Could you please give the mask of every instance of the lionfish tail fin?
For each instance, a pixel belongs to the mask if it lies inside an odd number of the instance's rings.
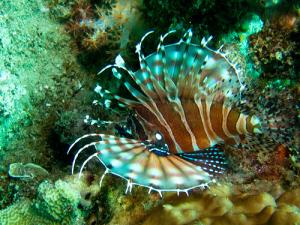
[[[127,191],[131,191],[132,186],[137,185],[147,187],[151,190],[162,192],[166,191],[185,192],[198,187],[203,188],[207,186],[211,181],[209,172],[204,171],[201,166],[189,162],[176,155],[171,155],[166,149],[156,146],[149,142],[143,142],[136,140],[100,134],[98,136],[100,140],[89,144],[80,149],[75,156],[73,164],[73,171],[74,169],[75,161],[83,150],[89,147],[94,147],[96,151],[84,161],[80,169],[80,174],[81,174],[86,164],[93,158],[97,158],[106,168],[104,175],[111,173],[120,177],[127,181]]]
[[[297,106],[299,109],[299,104],[294,96],[291,91],[276,83],[270,84],[265,87],[259,87],[263,91],[258,93],[253,90],[258,90],[258,87],[252,87],[260,85],[252,81],[252,86],[247,88],[244,92],[244,100],[241,102],[243,110],[245,110],[250,114],[254,114],[258,117],[253,117],[253,123],[259,125],[259,128],[254,130],[254,132],[263,136],[265,140],[269,140],[274,143],[283,144],[291,149],[295,148],[299,148],[296,138],[297,136],[296,132],[299,130],[297,110]],[[256,135],[251,138],[255,139]]]
[[[276,146],[278,146],[279,142],[273,138],[269,136],[269,134],[258,133],[256,134],[246,135],[245,138],[240,145],[241,148],[250,152],[269,152],[273,150],[275,150]],[[236,149],[236,147],[240,147],[238,146],[227,146],[228,149]]]

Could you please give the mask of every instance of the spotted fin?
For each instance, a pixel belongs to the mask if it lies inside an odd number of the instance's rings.
[[[124,83],[129,92],[138,100],[136,102],[119,97],[116,98],[130,107],[139,103],[144,105],[148,108],[155,109],[155,102],[172,102],[178,104],[180,109],[180,99],[203,99],[208,97],[222,101],[226,98],[226,103],[231,104],[232,101],[238,101],[237,95],[242,90],[243,86],[240,73],[235,64],[231,63],[220,49],[216,50],[210,49],[207,45],[211,38],[207,39],[203,38],[201,45],[191,44],[192,31],[188,30],[184,37],[185,40],[181,39],[178,43],[164,46],[163,42],[170,32],[162,37],[156,52],[145,57],[141,50],[142,41],[152,32],[147,33],[136,47],[136,51],[139,55],[140,67],[138,71],[134,72],[126,68],[123,60],[120,61],[121,56],[118,56],[114,65],[110,65],[101,70],[100,73],[109,68],[113,67],[112,72],[121,76],[115,68],[127,71],[133,80],[140,88],[139,91],[127,82]]]
[[[223,53],[219,50],[215,51],[207,47],[208,40],[203,39],[202,46],[189,43],[191,42],[192,33],[189,29],[185,36],[187,36],[186,40],[181,40],[177,43],[169,45],[163,45],[162,40],[156,52],[141,60],[141,69],[135,72],[135,77],[141,81],[142,89],[147,89],[148,92],[152,92],[151,97],[158,99],[157,91],[154,84],[159,83],[160,88],[169,99],[179,98],[184,99],[194,99],[196,93],[200,96],[197,97],[202,98],[214,94],[232,98],[236,94],[240,91],[243,86],[240,76],[240,72],[234,64],[230,63]]]
[[[170,191],[185,192],[191,189],[198,187],[202,188],[211,182],[210,174],[202,169],[200,166],[186,160],[179,156],[170,154],[163,149],[160,152],[151,142],[143,142],[131,139],[117,137],[108,135],[98,134],[94,134],[94,136],[98,136],[100,140],[89,144],[80,149],[75,155],[73,165],[73,173],[76,160],[82,151],[89,147],[95,147],[96,152],[87,159],[81,166],[80,173],[82,172],[84,167],[92,158],[97,158],[106,168],[106,173],[111,173],[127,180],[130,190],[133,185],[137,185],[147,187],[151,190],[155,190],[159,192]]]
[[[182,153],[178,154],[178,156],[184,159],[197,165],[200,165],[203,170],[212,175],[218,175],[223,174],[226,169],[227,164],[223,149],[218,145],[215,145],[215,146],[203,149],[190,153]]]

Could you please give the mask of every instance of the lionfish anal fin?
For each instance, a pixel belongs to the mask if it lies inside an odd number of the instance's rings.
[[[178,154],[178,156],[194,164],[201,166],[201,168],[212,176],[223,174],[226,169],[227,165],[226,158],[223,150],[220,145],[216,145],[208,148],[202,149],[198,151],[186,153],[182,153]]]

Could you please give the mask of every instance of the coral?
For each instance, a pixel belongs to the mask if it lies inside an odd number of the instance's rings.
[[[80,179],[72,177],[56,181],[55,184],[45,181],[39,185],[37,198],[33,201],[27,199],[21,200],[12,205],[7,208],[0,211],[0,224],[14,225],[25,224],[76,224],[84,224],[84,218],[88,211],[92,209],[93,205],[92,201],[99,192],[100,189],[96,180],[90,180],[90,175],[86,174]]]
[[[289,191],[282,191],[278,194],[269,193],[262,184],[257,186],[257,194],[247,190],[248,184],[243,185],[245,195],[228,185],[223,185],[217,190],[212,188],[202,193],[192,193],[190,197],[167,195],[162,199],[156,194],[149,195],[140,188],[135,188],[132,195],[124,195],[125,185],[112,177],[102,188],[100,197],[99,178],[86,174],[80,180],[69,177],[54,183],[46,181],[39,185],[40,179],[16,179],[8,176],[8,165],[12,162],[20,162],[19,166],[26,166],[28,162],[34,162],[49,171],[48,180],[62,179],[69,171],[70,158],[66,157],[67,144],[82,134],[112,129],[105,127],[88,126],[83,121],[87,113],[102,120],[111,120],[111,111],[105,111],[98,105],[90,106],[96,95],[92,92],[97,79],[95,73],[107,59],[131,45],[136,40],[131,36],[139,36],[149,26],[158,33],[169,28],[185,29],[191,27],[199,36],[212,34],[218,40],[226,33],[235,32],[233,46],[238,53],[245,46],[245,53],[249,54],[248,47],[239,43],[248,43],[248,30],[253,27],[250,23],[257,25],[264,21],[265,26],[262,31],[251,35],[250,46],[257,71],[263,69],[263,78],[289,78],[282,84],[288,86],[289,79],[299,78],[299,45],[296,41],[299,35],[299,5],[296,12],[284,12],[268,23],[263,16],[262,7],[282,6],[281,1],[263,0],[228,1],[220,2],[203,0],[187,1],[180,0],[172,1],[150,0],[141,4],[139,0],[128,1],[116,0],[45,0],[21,0],[17,1],[0,1],[0,7],[0,163],[0,224],[46,224],[147,224],[181,223],[224,224],[299,224],[299,199],[300,191],[294,187]],[[286,164],[286,150],[279,150],[269,154],[241,154],[245,159],[247,168],[252,168],[257,177],[278,182],[288,171]],[[81,55],[77,56],[75,50],[93,52],[84,65],[79,65]],[[293,174],[289,174],[292,185],[299,186],[299,179]],[[293,166],[300,168],[299,160],[296,155],[292,155]],[[76,43],[76,48],[70,48],[71,39],[65,31],[65,27]],[[147,25],[141,12],[147,15]],[[10,171],[10,175],[15,176],[15,171]],[[239,180],[244,174],[239,172]],[[209,216],[204,219],[204,212]],[[111,81],[110,86],[116,85]]]
[[[256,69],[261,68],[263,72],[261,77],[268,79],[291,79],[296,80],[299,75],[299,70],[297,70],[300,53],[296,50],[300,47],[297,44],[297,40],[296,36],[299,36],[299,32],[297,30],[297,21],[299,21],[299,16],[287,14],[282,15],[274,18],[266,23],[266,25],[261,32],[254,34],[250,37],[250,52]]]
[[[37,177],[42,178],[48,176],[49,172],[40,166],[32,163],[25,164],[25,165],[21,163],[14,163],[9,165],[9,176],[16,178],[35,178]]]
[[[8,70],[0,70],[0,83],[1,87],[0,94],[0,124],[1,128],[0,137],[0,158],[1,156],[1,150],[8,145],[12,135],[11,134],[14,130],[18,130],[14,127],[14,123],[22,121],[25,127],[29,126],[31,123],[30,117],[28,112],[26,112],[26,108],[30,107],[28,100],[28,94],[26,90],[23,85],[15,85],[18,81],[17,77]],[[3,44],[5,42],[2,33],[2,37],[0,36],[0,42],[2,38]]]
[[[62,26],[48,17],[48,12],[42,2],[36,0],[22,1],[24,0],[13,3],[9,1],[1,2],[1,11],[0,22],[1,26],[0,39],[1,46],[0,59],[0,83],[1,87],[0,96],[0,123],[1,127],[0,132],[0,151],[1,169],[7,171],[8,162],[23,162],[21,163],[33,162],[49,169],[49,163],[53,163],[52,151],[50,147],[54,141],[49,138],[53,132],[54,123],[60,112],[64,112],[80,94],[75,96],[80,89],[80,79],[86,75],[76,63],[76,58],[73,54],[69,46],[70,37],[63,30]],[[71,65],[72,71],[66,68],[66,65]],[[71,111],[75,109],[67,109]]]
[[[144,31],[139,31],[143,26],[139,8],[141,4],[141,0],[127,1],[123,0],[102,2],[97,4],[88,0],[78,0],[74,2],[70,8],[66,4],[50,4],[49,7],[52,13],[56,12],[58,7],[62,7],[64,6],[69,9],[69,18],[66,21],[66,30],[74,39],[78,50],[85,52],[104,52],[109,56],[114,56],[116,52],[126,48],[132,34],[137,34]]]
[[[26,224],[40,224],[48,225],[60,224],[58,223],[54,223],[50,220],[44,218],[36,212],[36,210],[33,206],[30,200],[21,200],[21,201],[5,209],[0,211],[0,223],[3,224],[11,225]]]
[[[227,153],[229,157],[230,164],[232,165],[233,176],[232,180],[238,180],[238,182],[244,182],[257,179],[279,181],[288,179],[290,173],[293,173],[290,168],[289,157],[289,152],[288,148],[281,144],[274,146],[273,151],[270,143],[268,151],[263,148],[259,148],[256,150],[250,150],[243,148],[233,149],[230,147],[226,148]]]
[[[147,216],[153,209],[162,204],[163,200],[157,193],[148,194],[141,187],[136,187],[131,195],[124,195],[124,189],[127,187],[122,186],[118,188],[116,187],[112,189],[107,193],[108,197],[106,200],[106,204],[108,204],[107,208],[101,208],[105,211],[101,213],[104,215],[108,207],[111,210],[109,218],[105,222],[111,225],[116,225],[123,224],[121,225],[132,224],[141,224]]]
[[[110,222],[110,224],[140,224],[147,225],[158,224],[162,225],[167,224],[182,225],[186,224],[219,225],[224,225],[228,224],[235,225],[243,224],[256,225],[283,225],[296,224],[300,222],[299,195],[300,189],[284,190],[279,185],[273,185],[273,190],[264,191],[252,190],[242,191],[240,186],[233,186],[228,184],[214,185],[210,189],[203,192],[194,192],[189,196],[179,196],[172,194],[167,194],[158,205],[154,205],[150,211],[143,209],[136,204],[131,208],[130,217],[124,216],[129,214],[125,209],[119,211]],[[144,199],[137,195],[134,201],[150,201]]]
[[[240,67],[245,70],[245,74],[246,72],[248,77],[254,77],[254,78],[259,76],[260,72],[259,68],[255,68],[251,59],[249,56],[249,37],[252,35],[261,31],[264,25],[262,19],[257,14],[249,13],[237,24],[239,28],[221,36],[220,43],[226,43],[223,49],[227,54],[229,58],[233,61],[239,64]]]
[[[5,208],[8,206],[13,202],[15,202],[18,198],[19,200],[19,194],[20,186],[13,183],[14,182],[9,182],[9,177],[1,173],[0,178],[0,210]]]

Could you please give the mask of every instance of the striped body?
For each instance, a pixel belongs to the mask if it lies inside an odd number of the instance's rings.
[[[197,187],[203,188],[212,181],[212,177],[223,173],[226,168],[225,156],[219,144],[232,144],[239,143],[245,136],[257,132],[260,127],[260,122],[256,117],[242,114],[237,107],[243,86],[240,79],[240,72],[219,50],[215,51],[207,47],[208,40],[203,39],[200,45],[191,44],[192,31],[188,31],[185,35],[185,41],[181,40],[177,43],[165,46],[162,41],[168,34],[162,37],[156,52],[146,57],[141,53],[141,44],[143,40],[149,33],[145,35],[137,47],[141,68],[135,72],[127,69],[123,60],[119,55],[116,59],[116,64],[105,67],[100,73],[111,67],[113,75],[119,79],[123,76],[118,70],[126,70],[136,85],[124,81],[125,86],[132,96],[130,99],[115,95],[112,96],[121,104],[133,110],[144,130],[142,134],[146,133],[147,139],[130,139],[101,134],[94,134],[86,135],[74,142],[70,149],[82,139],[93,136],[97,136],[99,140],[86,145],[77,151],[73,162],[72,171],[74,171],[75,162],[79,154],[88,147],[95,146],[96,152],[92,155],[81,166],[80,173],[89,160],[96,156],[105,167],[107,172],[119,176],[127,180],[127,192],[134,185],[140,185],[159,192],[168,191],[186,192]]]
[[[182,106],[183,116],[170,104],[166,104],[162,102],[158,102],[156,103],[160,113],[154,114],[145,107],[141,105],[134,108],[139,117],[142,118],[142,121],[147,121],[146,126],[147,126],[146,130],[155,130],[161,132],[165,139],[171,153],[190,152],[196,151],[213,146],[218,143],[232,144],[239,143],[241,138],[245,135],[253,132],[254,127],[251,122],[251,116],[243,115],[237,110],[227,107],[221,103],[204,100],[199,101],[189,100],[183,100],[181,104]],[[166,123],[161,123],[158,114],[162,115]]]

